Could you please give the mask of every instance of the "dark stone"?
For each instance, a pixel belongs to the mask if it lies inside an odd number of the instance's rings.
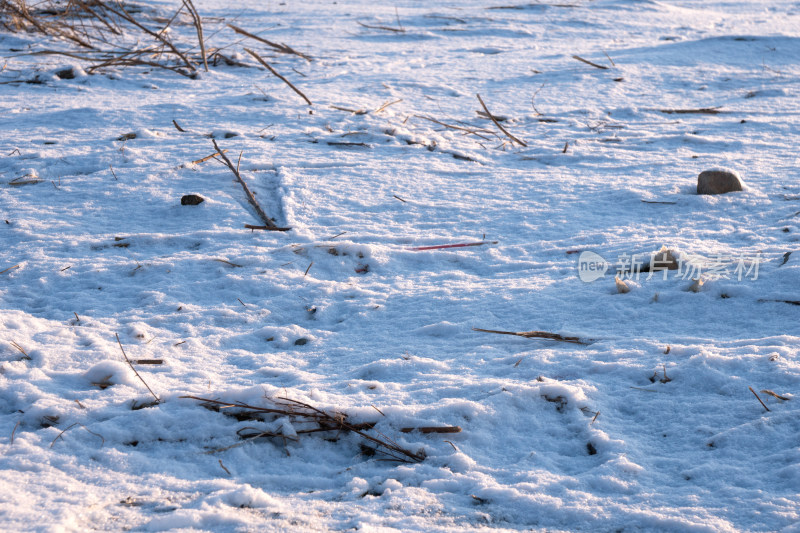
[[[710,170],[699,173],[697,185],[697,194],[706,195],[724,194],[743,190],[743,185],[741,179],[737,173],[723,170]]]
[[[60,79],[64,79],[68,80],[73,79],[77,76],[72,66],[55,72],[55,75]]]
[[[181,205],[198,205],[204,201],[204,198],[198,195],[194,194],[191,194],[182,196],[181,201]]]
[[[300,346],[300,345],[304,345],[308,343],[308,339],[306,338],[298,338],[295,342],[294,344]]]

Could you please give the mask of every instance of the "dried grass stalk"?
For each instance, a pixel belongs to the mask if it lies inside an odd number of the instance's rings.
[[[301,428],[295,430],[296,436],[329,432],[348,432],[356,434],[368,443],[370,451],[383,455],[386,460],[404,463],[420,463],[425,457],[425,451],[413,452],[400,446],[390,438],[380,433],[376,436],[366,433],[367,430],[374,430],[374,423],[351,423],[346,414],[339,412],[328,412],[301,401],[288,398],[266,398],[269,406],[263,407],[246,404],[242,402],[226,402],[219,400],[187,395],[180,397],[202,402],[203,406],[215,411],[221,411],[240,420],[261,420],[285,417],[293,424]],[[236,433],[246,441],[261,438],[280,438],[286,440],[297,440],[297,437],[262,430],[255,427],[243,427]],[[243,444],[239,443],[233,446],[212,450],[211,454]],[[418,428],[404,428],[412,431]]]

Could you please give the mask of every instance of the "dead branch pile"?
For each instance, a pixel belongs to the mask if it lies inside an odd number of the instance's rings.
[[[136,66],[169,70],[190,78],[196,78],[200,68],[208,71],[210,63],[214,67],[220,62],[230,66],[251,67],[256,65],[243,63],[223,54],[223,48],[209,47],[203,29],[203,21],[221,22],[221,19],[202,18],[191,0],[175,0],[176,9],[165,14],[154,8],[119,0],[0,0],[0,30],[46,37],[31,50],[21,55],[62,56],[79,60],[89,65],[85,69],[88,74],[113,68]],[[227,25],[236,33],[266,45],[273,51],[295,55],[311,62],[312,58],[283,43],[276,43],[232,25]]]
[[[426,458],[424,450],[413,452],[402,447],[390,438],[374,430],[375,423],[370,422],[362,423],[351,422],[345,413],[324,411],[304,402],[288,398],[265,398],[269,405],[265,408],[238,402],[230,402],[193,396],[181,396],[200,402],[208,409],[226,414],[242,421],[274,422],[282,418],[288,419],[293,431],[277,431],[251,426],[241,428],[236,432],[242,442],[223,448],[212,450],[211,453],[227,450],[251,440],[269,438],[280,439],[285,443],[289,441],[297,441],[300,436],[318,433],[329,434],[354,433],[362,439],[361,452],[366,455],[379,455],[384,460],[405,463],[418,463]],[[458,427],[426,427],[422,428],[401,428],[405,433],[417,430],[423,433],[456,433],[462,430]]]
[[[202,36],[202,22],[191,0],[183,0],[178,10],[169,18],[160,17],[158,12],[133,4],[96,0],[73,0],[66,2],[51,0],[32,2],[25,0],[0,0],[0,26],[11,32],[25,32],[43,35],[70,45],[64,50],[40,50],[31,53],[38,55],[61,55],[89,62],[88,73],[109,67],[138,65],[167,69],[188,77],[195,77],[199,65],[207,65],[205,45]],[[197,42],[182,43],[172,39],[171,26],[192,25],[196,28]]]

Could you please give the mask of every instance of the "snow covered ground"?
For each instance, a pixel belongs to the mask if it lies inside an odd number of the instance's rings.
[[[73,44],[26,32],[0,32],[0,362],[0,526],[4,530],[262,531],[269,530],[459,531],[484,528],[561,531],[800,531],[800,305],[798,234],[800,230],[800,1],[603,0],[528,4],[514,0],[238,2],[196,0],[208,43],[249,67],[218,65],[192,79],[159,68],[115,67],[86,74],[87,61],[26,51],[75,49]],[[357,435],[338,432],[240,442],[236,430],[252,426],[293,436],[285,420],[243,421],[205,408],[185,395],[267,406],[268,398],[289,397],[331,412],[339,411],[426,458],[418,463],[391,463],[369,453]],[[615,287],[615,263],[647,257],[664,246],[701,270],[622,274],[631,291],[622,295]],[[209,133],[227,151],[265,211],[288,232],[250,231],[243,224],[262,225],[230,170],[215,160],[191,163],[215,152]],[[695,195],[697,173],[722,166],[740,173],[746,190],[719,196]],[[589,250],[612,264],[600,280],[581,282],[577,262]],[[471,328],[513,331],[538,330],[579,337],[586,345],[478,332]],[[116,333],[130,359],[163,359],[164,365],[133,365],[162,403],[135,410],[154,399],[123,358]],[[229,29],[227,22],[314,58],[283,54]],[[254,49],[313,102],[308,104],[243,50]],[[175,41],[190,47],[197,37],[185,12],[171,28]],[[401,427],[461,426],[458,434],[401,433]],[[180,1],[139,2],[169,19]],[[481,246],[417,251],[410,248],[479,241]],[[484,114],[477,93],[512,137],[505,136]],[[181,206],[183,194],[204,196],[199,206]],[[699,274],[705,282],[696,293],[688,289]],[[714,108],[717,113],[666,113]]]

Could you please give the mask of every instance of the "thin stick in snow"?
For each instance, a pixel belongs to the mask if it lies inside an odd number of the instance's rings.
[[[418,431],[424,434],[430,434],[434,433],[441,434],[460,433],[462,430],[462,428],[458,426],[447,426],[439,427],[435,426],[433,427],[405,427],[400,430],[403,433],[410,433],[414,431]]]
[[[10,444],[13,444],[14,442],[15,434],[21,422],[19,421],[18,420],[13,430],[12,431],[10,442]]]
[[[202,158],[191,162],[194,165],[196,165],[204,162],[216,157],[222,153],[229,151],[226,149],[221,152],[217,152],[208,156]]]
[[[713,108],[708,108],[686,109],[660,109],[659,112],[666,114],[708,114],[713,115],[718,114],[722,112],[718,106]]]
[[[194,5],[192,0],[183,0],[183,2],[193,19],[195,27],[197,32],[199,45],[204,66],[206,72],[209,72],[207,58],[203,34],[203,31],[201,18]]]
[[[289,227],[276,227],[262,226],[247,224],[243,225],[247,229],[255,230],[278,231],[288,231],[292,229]]]
[[[154,398],[156,403],[160,403],[161,401],[141,376],[135,368],[127,356],[122,345],[119,337],[117,333],[115,333],[116,338],[118,342],[119,346],[126,361],[135,374],[141,381]]]
[[[376,109],[373,113],[378,113],[390,106],[403,101],[403,99],[397,99],[397,100],[383,104],[380,108]]]
[[[501,131],[513,141],[519,144],[524,147],[527,147],[527,144],[515,137],[506,130],[500,124],[488,109],[481,97],[480,94],[476,94],[479,101],[487,115],[498,128]]]
[[[610,67],[603,66],[592,62],[581,57],[576,55],[572,55],[572,58],[599,69],[608,70],[609,68]]]
[[[273,221],[266,214],[256,200],[246,183],[242,178],[237,169],[232,163],[229,158],[225,155],[225,151],[220,148],[214,139],[211,140],[218,154],[222,157],[224,162],[233,173],[244,190],[248,200],[264,223],[269,228],[277,228]]]
[[[76,422],[72,424],[59,433],[55,439],[51,443],[50,448],[52,448],[59,438],[63,440],[63,434],[72,428],[76,426],[80,426],[89,433],[101,439],[101,448],[104,444],[105,440],[101,435],[90,430],[82,424]]]
[[[506,331],[490,330],[478,328],[472,328],[474,331],[499,334],[518,336],[529,338],[539,338],[563,342],[585,345],[589,344],[589,342],[582,341],[579,337],[567,336],[566,337],[556,333],[541,331],[536,331],[518,332]]]
[[[247,48],[244,49],[260,63],[264,66],[273,74],[280,79],[289,86],[289,87],[306,101],[308,105],[313,105],[311,101],[307,98],[305,94],[296,87],[288,80],[280,74],[272,67],[266,62],[255,52]]]
[[[752,387],[748,387],[750,391],[751,391],[767,412],[770,412],[770,410],[764,403]]]
[[[20,265],[18,264],[5,269],[1,271],[0,270],[0,274],[20,268]]]
[[[792,399],[789,397],[780,395],[771,390],[767,389],[762,389],[760,392],[767,394],[776,398],[783,401],[788,401]]]
[[[27,353],[19,344],[14,341],[11,341],[11,345],[16,349],[23,354],[23,360],[32,360],[32,359]]]
[[[365,24],[359,21],[356,22],[361,26],[370,29],[375,29],[394,32],[397,33],[405,33],[406,30],[403,28],[394,28],[386,26],[375,25],[371,25]]]
[[[313,59],[307,55],[297,51],[285,44],[278,44],[253,34],[231,24],[227,24],[227,26],[235,31],[235,32],[265,44],[271,47],[278,52],[283,53],[296,55],[305,59],[308,61],[313,61]]]
[[[431,250],[448,249],[455,248],[472,247],[481,246],[489,244],[498,244],[499,241],[480,241],[482,242],[468,243],[449,244],[441,245],[427,246],[408,248],[408,250],[413,251],[424,251]]]

